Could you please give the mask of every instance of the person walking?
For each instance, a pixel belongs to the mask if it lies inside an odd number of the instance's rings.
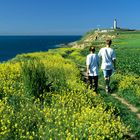
[[[101,56],[102,60],[101,68],[103,71],[103,73],[106,86],[105,91],[106,89],[106,93],[109,93],[110,91],[110,78],[113,72],[114,69],[115,71],[116,65],[116,55],[114,49],[113,49],[110,47],[112,43],[112,40],[111,39],[107,39],[106,42],[106,47],[100,49],[99,54],[98,52],[99,59]]]
[[[91,52],[87,55],[86,60],[87,72],[87,76],[89,81],[90,89],[94,88],[94,91],[97,92],[98,84],[98,72],[99,62],[99,58],[97,54],[95,52],[95,46],[94,48],[93,46],[89,48],[89,52]]]

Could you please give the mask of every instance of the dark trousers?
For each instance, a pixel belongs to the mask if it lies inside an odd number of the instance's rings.
[[[93,88],[95,92],[97,92],[98,84],[98,76],[90,76],[88,77],[89,81],[90,89],[92,89]]]

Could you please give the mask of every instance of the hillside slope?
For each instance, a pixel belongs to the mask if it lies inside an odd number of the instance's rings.
[[[139,100],[140,96],[139,89],[140,78],[139,77],[139,49],[140,44],[139,40],[140,34],[137,32],[123,32],[119,31],[103,33],[103,32],[90,31],[82,39],[76,42],[69,44],[66,47],[49,50],[48,52],[41,52],[18,55],[13,59],[7,62],[0,64],[0,79],[1,77],[0,86],[0,116],[1,120],[0,125],[1,126],[0,135],[1,139],[45,139],[92,139],[97,140],[114,139],[119,140],[127,138],[132,132],[138,138],[140,134],[139,128],[140,124],[135,115],[130,112],[126,107],[112,97],[105,95],[104,90],[100,88],[97,94],[88,88],[86,83],[83,80],[81,76],[80,69],[85,67],[85,59],[88,52],[88,47],[95,44],[97,53],[100,47],[104,47],[105,38],[111,38],[113,41],[112,47],[116,50],[118,63],[117,66],[118,68],[116,74],[112,76],[112,86],[118,95],[126,99],[131,103],[139,108],[140,107]],[[100,70],[100,75],[99,84],[103,85],[102,74]]]

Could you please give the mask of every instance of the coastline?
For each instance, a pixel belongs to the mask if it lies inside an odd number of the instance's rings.
[[[9,60],[15,57],[17,56],[15,55],[27,53],[38,52],[42,51],[45,52],[49,50],[50,49],[64,47],[70,43],[71,42],[76,41],[81,38],[81,36],[75,35],[76,36],[68,35],[52,35],[54,36],[48,35],[42,35],[26,36],[11,36],[7,35],[9,36],[0,36],[0,62],[4,62]]]

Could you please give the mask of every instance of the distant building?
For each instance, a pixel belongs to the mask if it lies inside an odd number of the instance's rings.
[[[113,29],[117,29],[117,20],[115,18],[114,22]]]

